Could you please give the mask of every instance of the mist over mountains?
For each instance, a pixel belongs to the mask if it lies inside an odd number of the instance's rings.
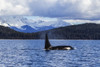
[[[29,33],[37,32],[42,31],[48,30],[60,27],[68,26],[72,24],[63,21],[59,19],[55,20],[57,21],[53,20],[49,21],[41,19],[37,19],[36,17],[32,17],[32,19],[30,16],[30,18],[26,16],[0,16],[0,25],[8,27],[10,27],[10,28],[20,32]]]

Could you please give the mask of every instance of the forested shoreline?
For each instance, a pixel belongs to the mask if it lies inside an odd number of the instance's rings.
[[[45,31],[43,31],[35,33],[26,33],[18,32],[9,28],[9,27],[0,26],[0,39],[44,39],[45,38],[45,34],[48,33],[49,38],[52,39],[88,39],[99,40],[100,38],[100,24],[87,23],[85,24],[75,25],[63,27],[53,29]]]

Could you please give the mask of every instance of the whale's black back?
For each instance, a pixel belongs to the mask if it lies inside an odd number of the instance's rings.
[[[73,47],[69,46],[51,46],[50,42],[49,41],[47,33],[45,36],[45,49],[48,50],[70,50],[75,49]]]

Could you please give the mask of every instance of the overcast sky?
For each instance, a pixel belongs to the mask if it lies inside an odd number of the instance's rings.
[[[0,0],[0,16],[5,15],[25,15],[38,16],[45,17],[58,18],[67,19],[82,20],[82,21],[85,20],[100,20],[100,0]]]

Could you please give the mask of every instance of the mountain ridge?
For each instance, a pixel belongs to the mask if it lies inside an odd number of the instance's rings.
[[[62,21],[63,20],[49,21],[41,19],[38,20],[34,19],[35,17],[34,18],[30,18],[23,16],[0,16],[0,25],[8,27],[10,27],[10,28],[20,32],[29,33],[37,32],[45,30],[50,30],[48,29],[56,28],[64,26],[67,26],[72,25],[70,23]],[[25,26],[26,25],[28,26]],[[30,30],[32,31],[29,31]]]
[[[38,32],[40,35],[40,39],[43,38],[43,40],[45,35],[44,34],[48,33],[49,38],[52,39],[100,39],[100,30],[99,32],[100,28],[100,24],[90,23],[84,23],[86,24],[74,25],[63,27],[61,27],[54,29],[46,31]]]
[[[45,31],[38,32],[34,33],[26,33],[18,32],[9,28],[10,27],[6,27],[0,26],[0,39],[44,39],[45,37],[45,35],[47,32],[49,39],[83,39],[96,40],[100,40],[100,24],[93,24],[87,23],[85,24],[76,25],[61,27]]]

